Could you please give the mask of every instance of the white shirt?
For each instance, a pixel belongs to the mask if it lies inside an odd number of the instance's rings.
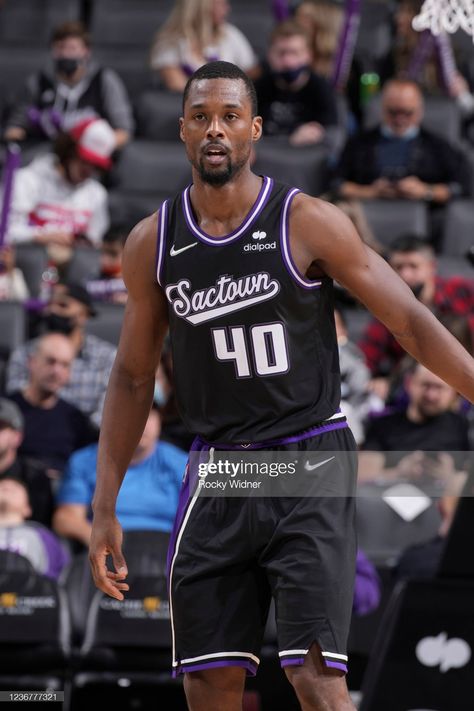
[[[38,235],[59,230],[86,235],[94,245],[98,245],[109,226],[109,219],[106,188],[95,179],[91,178],[77,185],[73,185],[66,180],[57,169],[56,157],[52,154],[38,156],[27,166],[18,170],[14,178],[12,200],[6,239],[7,243],[21,243],[33,241]]]
[[[245,71],[257,65],[257,59],[251,45],[241,31],[233,25],[224,23],[220,31],[218,42],[214,45],[205,48],[203,54],[206,61],[218,60],[232,62]],[[151,63],[152,69],[157,70],[167,67],[173,66],[188,67],[194,71],[199,68],[202,64],[191,51],[187,41],[180,38],[174,45],[167,46],[160,50],[152,50]]]

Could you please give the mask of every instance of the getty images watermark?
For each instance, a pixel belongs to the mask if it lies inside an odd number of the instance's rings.
[[[283,496],[310,497],[385,496],[389,492],[401,497],[437,497],[445,495],[474,496],[474,457],[472,452],[407,452],[295,451],[256,450],[252,451],[221,451],[212,448],[208,451],[192,452],[190,456],[188,476],[192,478],[192,490],[200,496],[240,497],[245,496]]]

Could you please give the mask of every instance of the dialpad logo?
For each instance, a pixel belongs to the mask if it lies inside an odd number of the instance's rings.
[[[454,638],[448,639],[446,632],[442,632],[436,637],[426,637],[419,641],[416,647],[416,656],[419,662],[425,666],[432,667],[438,667],[443,674],[450,669],[458,669],[464,667],[470,661],[472,653],[469,644],[464,640],[460,638]]]

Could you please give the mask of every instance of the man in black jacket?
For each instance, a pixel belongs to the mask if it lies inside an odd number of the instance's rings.
[[[338,193],[345,198],[374,199],[381,198],[394,199],[425,200],[435,204],[442,205],[454,197],[467,196],[470,191],[470,171],[469,166],[462,154],[446,141],[421,127],[423,115],[423,99],[420,89],[414,82],[403,80],[392,80],[385,85],[382,98],[382,123],[375,129],[359,134],[349,140],[342,154],[337,170]]]

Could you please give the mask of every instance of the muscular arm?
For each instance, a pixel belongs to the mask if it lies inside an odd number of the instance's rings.
[[[302,273],[311,276],[311,270],[316,270],[315,275],[322,272],[332,277],[354,294],[394,335],[403,348],[415,358],[472,402],[474,401],[474,360],[452,335],[443,327],[432,313],[416,299],[409,288],[383,259],[362,242],[349,219],[333,205],[299,194],[294,201],[290,221],[291,247],[295,263]]]
[[[96,487],[92,505],[94,515],[90,551],[90,557],[95,581],[98,587],[109,594],[122,599],[121,595],[113,585],[111,579],[118,579],[117,574],[107,572],[105,568],[105,556],[111,552],[117,573],[122,569],[126,573],[125,562],[121,553],[121,531],[115,516],[116,499],[127,468],[143,431],[152,403],[155,373],[159,359],[163,340],[167,331],[167,312],[165,298],[154,279],[157,221],[155,215],[138,224],[128,238],[123,256],[123,277],[128,290],[128,297],[120,340],[106,395],[99,444]]]

